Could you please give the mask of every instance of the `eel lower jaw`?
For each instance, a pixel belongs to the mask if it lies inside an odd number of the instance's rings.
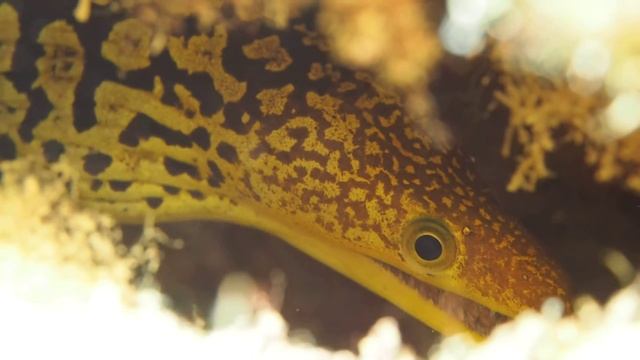
[[[382,262],[374,260],[380,267],[387,271],[400,281],[418,292],[425,300],[430,302],[452,319],[464,325],[470,334],[476,338],[482,338],[487,336],[495,326],[510,320],[510,317],[465,297],[443,289],[416,278],[392,266]],[[446,328],[446,324],[438,324],[434,323],[432,317],[429,321],[429,325],[435,328]]]
[[[286,226],[275,226],[280,223],[256,216],[251,223],[245,224],[258,227],[281,238],[296,248],[385,299],[434,330],[444,335],[465,333],[480,341],[497,325],[510,318],[474,301],[411,276],[399,269],[356,250],[341,246],[315,233]]]

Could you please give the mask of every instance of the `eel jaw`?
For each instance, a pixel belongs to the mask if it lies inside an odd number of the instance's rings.
[[[285,231],[274,232],[288,243],[395,305],[407,313],[443,335],[450,335],[460,333],[465,333],[478,340],[484,338],[494,326],[510,318],[474,301],[411,276],[397,268],[358,252],[318,238],[311,233],[302,234]]]
[[[416,278],[388,264],[376,260],[372,260],[380,267],[391,274],[400,281],[421,295],[425,301],[433,303],[441,311],[452,320],[463,324],[467,332],[475,338],[482,338],[487,336],[494,327],[509,320],[510,317],[474,301]],[[435,324],[436,318],[430,318],[425,321],[422,315],[417,317],[428,325],[448,336],[447,328],[447,324]]]

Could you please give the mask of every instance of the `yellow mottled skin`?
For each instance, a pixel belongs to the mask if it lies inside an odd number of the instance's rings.
[[[526,307],[538,307],[547,296],[567,296],[561,272],[521,227],[500,213],[483,194],[468,161],[457,149],[440,150],[413,128],[397,96],[374,83],[368,74],[349,71],[329,63],[323,42],[301,23],[283,32],[252,25],[228,31],[222,24],[208,33],[169,37],[166,50],[157,57],[149,57],[149,29],[142,23],[104,12],[95,12],[80,32],[65,10],[52,11],[38,2],[27,2],[19,16],[10,4],[0,5],[2,51],[9,52],[12,63],[0,69],[0,160],[31,154],[42,155],[50,162],[63,158],[79,169],[78,189],[82,203],[110,213],[123,222],[139,222],[152,212],[158,220],[215,219],[256,227],[272,233],[380,295],[444,334],[462,331],[483,335],[502,318],[492,312],[511,317]],[[417,251],[417,239],[425,235],[436,238],[442,249],[434,258],[426,258]],[[37,40],[20,34],[20,24],[39,24]],[[13,54],[17,44],[28,50]]]

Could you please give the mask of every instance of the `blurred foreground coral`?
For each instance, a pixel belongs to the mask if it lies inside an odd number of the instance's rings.
[[[210,331],[182,319],[171,310],[167,299],[157,288],[153,276],[161,258],[159,244],[178,245],[147,223],[140,240],[130,248],[122,244],[120,231],[110,217],[87,210],[81,210],[73,200],[73,172],[61,162],[44,171],[41,163],[28,160],[1,163],[0,208],[0,336],[2,358],[39,359],[45,358],[86,359],[145,358],[232,359],[415,359],[413,352],[402,344],[397,324],[392,318],[381,319],[359,343],[359,355],[346,351],[332,352],[289,337],[287,325],[278,312],[260,299],[258,286],[246,275],[231,274],[221,283],[210,321],[215,329]],[[142,282],[137,278],[142,273]]]
[[[43,172],[37,163],[28,160],[2,164],[2,184],[0,188],[0,314],[3,320],[0,330],[3,356],[32,359],[63,355],[68,359],[85,359],[87,354],[100,359],[150,357],[157,358],[312,359],[413,359],[417,356],[402,343],[396,322],[389,318],[381,319],[358,344],[358,355],[347,351],[331,352],[304,341],[289,337],[287,325],[277,311],[260,299],[259,289],[247,275],[231,274],[222,282],[209,322],[213,324],[213,330],[207,330],[183,320],[171,311],[167,300],[155,287],[151,277],[142,282],[133,282],[133,271],[137,269],[152,275],[162,257],[158,248],[158,243],[171,243],[148,224],[140,243],[128,249],[120,243],[120,232],[108,216],[77,208],[72,198],[73,190],[72,173],[61,164]],[[526,311],[512,321],[497,327],[485,342],[478,344],[465,337],[446,338],[428,356],[434,360],[463,359],[600,359],[605,357],[632,358],[640,335],[640,282],[636,281],[620,292],[604,307],[588,299],[579,302],[575,315],[561,318],[561,306],[552,300],[547,303],[541,313]]]
[[[638,358],[637,343],[640,338],[640,280],[635,280],[631,285],[615,294],[606,305],[601,305],[587,297],[577,303],[575,314],[562,318],[554,301],[548,301],[540,313],[532,311],[525,311],[512,321],[498,326],[482,344],[474,343],[463,337],[455,336],[444,339],[440,345],[434,349],[431,360],[513,359],[544,359],[570,360],[577,359],[634,359]]]

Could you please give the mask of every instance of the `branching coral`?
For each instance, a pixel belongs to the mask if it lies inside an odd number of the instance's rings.
[[[640,193],[640,131],[636,131],[624,138],[617,141],[608,143],[594,149],[589,149],[587,159],[588,163],[593,164],[597,166],[596,179],[600,181],[610,181],[621,180],[626,187],[637,193]]]
[[[603,99],[597,96],[586,96],[574,92],[562,81],[552,81],[530,74],[520,74],[511,72],[502,76],[502,89],[495,92],[495,97],[510,110],[510,121],[506,130],[501,154],[506,157],[513,155],[514,144],[521,145],[522,153],[517,157],[518,165],[507,186],[508,191],[524,190],[533,191],[538,181],[551,176],[552,172],[547,166],[545,160],[546,155],[554,150],[558,141],[564,141],[579,145],[586,145],[592,133],[591,129],[595,123],[596,115],[603,105]],[[554,135],[561,126],[567,130],[563,140]]]
[[[640,193],[640,129],[619,139],[612,139],[609,135],[603,118],[607,109],[611,107],[609,97],[602,92],[587,94],[577,92],[563,79],[549,79],[517,69],[509,68],[504,70],[501,75],[501,89],[495,92],[495,98],[511,111],[509,124],[506,130],[501,154],[506,157],[514,155],[514,144],[520,145],[521,151],[516,157],[518,164],[507,186],[508,191],[524,190],[533,192],[538,181],[552,176],[552,172],[546,165],[546,156],[557,148],[558,143],[568,143],[581,146],[586,150],[585,163],[596,166],[596,180],[601,181],[620,181],[629,189]]]
[[[447,50],[464,55],[478,54],[487,43],[492,47],[492,58],[501,77],[503,89],[496,92],[496,98],[507,107],[511,114],[502,152],[504,156],[514,155],[513,144],[521,145],[522,151],[517,157],[518,165],[508,185],[510,191],[522,190],[533,191],[538,181],[551,176],[552,172],[546,165],[545,156],[556,149],[558,144],[566,141],[583,146],[587,152],[586,163],[596,166],[596,179],[600,181],[620,181],[629,189],[639,192],[638,177],[640,169],[637,152],[640,127],[640,72],[638,51],[640,8],[635,2],[589,1],[533,1],[529,0],[472,2],[463,0],[449,0],[447,15],[441,28],[442,41]]]

